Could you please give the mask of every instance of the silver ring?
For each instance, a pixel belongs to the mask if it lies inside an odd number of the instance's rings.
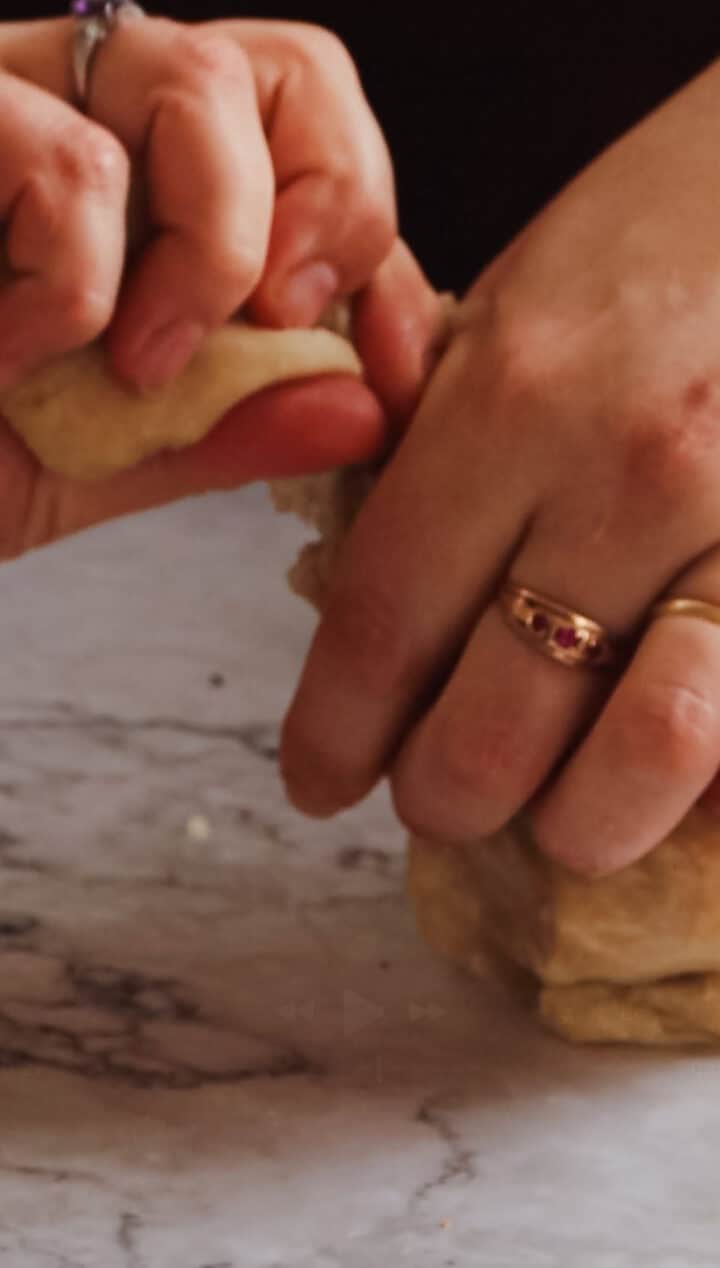
[[[70,8],[71,15],[76,19],[76,28],[73,46],[73,69],[76,100],[82,109],[86,108],[90,74],[95,56],[99,47],[108,37],[118,22],[144,16],[144,10],[132,0],[72,0]]]

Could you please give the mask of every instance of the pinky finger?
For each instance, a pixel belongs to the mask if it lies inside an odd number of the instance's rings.
[[[720,625],[676,615],[657,619],[648,630],[631,665],[590,734],[534,810],[534,828],[539,847],[556,860],[581,873],[604,874],[618,870],[645,855],[668,835],[713,781],[720,759]]]

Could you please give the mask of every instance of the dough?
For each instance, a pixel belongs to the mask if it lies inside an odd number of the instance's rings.
[[[361,366],[351,343],[326,329],[269,331],[238,322],[209,335],[183,374],[168,387],[143,394],[125,387],[108,372],[100,343],[59,358],[29,376],[17,388],[0,395],[0,410],[46,468],[74,479],[91,480],[110,476],[165,448],[182,448],[200,440],[233,404],[273,383],[323,373],[360,373]]]
[[[611,878],[585,881],[544,859],[535,849],[522,819],[494,837],[461,850],[412,839],[409,857],[409,888],[423,934],[440,953],[476,974],[500,973],[517,984],[530,984],[542,1021],[562,1036],[584,1042],[618,1041],[651,1044],[708,1044],[720,1042],[720,820],[697,807],[659,848],[643,860]],[[349,341],[327,331],[265,331],[236,323],[211,336],[176,384],[141,398],[109,377],[98,345],[69,356],[41,370],[0,400],[1,410],[45,465],[67,476],[89,480],[114,473],[165,447],[178,448],[198,441],[233,403],[271,383],[323,372],[360,372],[360,365]],[[306,548],[291,573],[292,586],[320,609],[343,539],[376,476],[372,469],[356,468],[330,475],[274,482],[272,489],[278,509],[296,511],[319,529],[320,539]]]
[[[477,975],[497,974],[529,990],[544,1024],[566,1038],[582,1042],[627,1042],[658,1045],[720,1044],[720,819],[697,806],[659,848],[636,864],[611,877],[589,881],[576,876],[539,855],[521,818],[493,837],[461,849],[411,839],[407,880],[421,932],[438,952]],[[372,482],[371,473],[355,470],[317,478],[277,482],[273,490],[279,509],[295,511],[320,529],[321,539],[304,550],[290,575],[292,587],[320,607],[343,538]]]
[[[720,821],[697,807],[658,849],[638,863],[613,876],[590,881],[582,879],[543,859],[533,846],[522,820],[490,839],[463,849],[445,848],[413,839],[410,844],[409,884],[422,933],[439,952],[478,975],[524,969],[537,985],[536,998],[543,1023],[566,1038],[586,1042],[626,1042],[657,1045],[720,1043]]]

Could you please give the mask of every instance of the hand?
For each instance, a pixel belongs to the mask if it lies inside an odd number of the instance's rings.
[[[42,469],[7,424],[0,419],[0,560],[6,560],[104,520],[153,507],[189,495],[230,488],[256,480],[330,469],[342,463],[372,459],[386,439],[385,417],[374,395],[361,383],[345,376],[329,376],[273,387],[240,403],[221,420],[203,442],[181,451],[165,452],[109,480],[87,484],[66,479]]]
[[[719,162],[720,65],[715,65],[603,155],[550,205],[478,282],[461,309],[456,335],[431,382],[411,427],[363,508],[346,545],[284,732],[281,760],[291,799],[308,814],[329,815],[358,801],[387,772],[399,817],[421,836],[463,842],[491,833],[528,803],[539,847],[561,862],[590,874],[611,871],[643,855],[666,835],[713,780],[720,757],[720,626],[674,615],[643,626],[651,603],[668,592],[720,603],[720,168]],[[614,636],[633,640],[637,649],[621,677],[559,666],[519,639],[506,627],[495,598],[506,577],[549,595],[604,624]]]
[[[124,378],[143,387],[158,386],[180,373],[205,332],[220,325],[244,304],[255,319],[271,325],[312,325],[333,296],[349,294],[365,286],[396,240],[393,182],[387,151],[348,54],[330,32],[300,24],[240,21],[187,25],[150,17],[119,25],[98,52],[91,72],[88,119],[72,107],[71,54],[72,20],[0,25],[0,218],[8,218],[6,246],[13,279],[0,295],[0,388],[18,380],[35,364],[92,340],[108,327],[107,347],[115,370]],[[146,212],[155,235],[136,257],[120,290],[126,246],[125,216],[131,166],[148,192]]]

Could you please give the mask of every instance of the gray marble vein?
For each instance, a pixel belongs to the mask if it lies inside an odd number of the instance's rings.
[[[304,820],[285,803],[276,768],[278,727],[312,628],[312,613],[287,593],[281,576],[304,532],[289,520],[274,517],[258,492],[202,499],[102,529],[0,572],[0,1247],[1,1268],[374,1268],[385,1262],[423,1268],[717,1268],[719,1257],[720,1062],[713,1056],[574,1051],[542,1034],[513,1001],[440,965],[419,941],[405,900],[402,840],[382,789],[358,809],[327,824]]]

